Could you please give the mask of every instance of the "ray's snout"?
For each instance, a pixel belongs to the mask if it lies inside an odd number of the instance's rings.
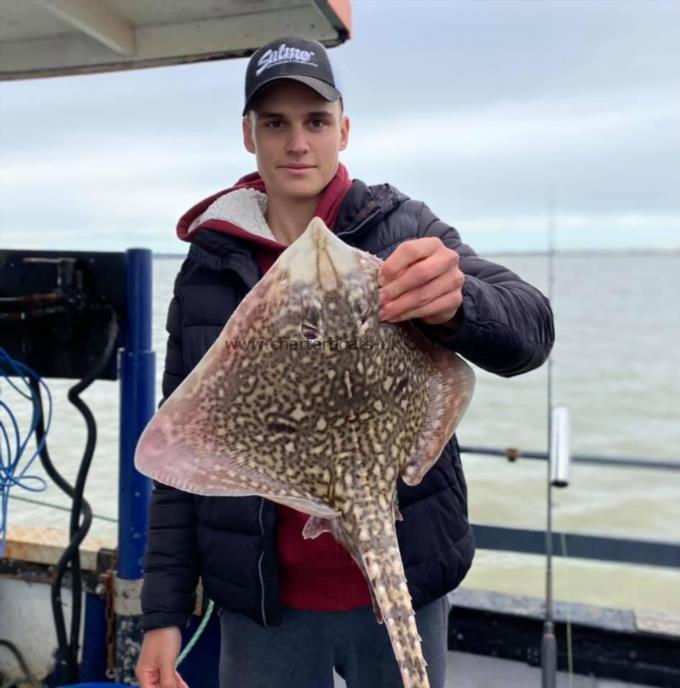
[[[314,217],[309,224],[304,232],[281,256],[281,267],[296,276],[294,280],[316,285],[325,291],[331,291],[337,289],[343,278],[352,271],[357,269],[355,256],[351,248],[333,234],[319,217]]]

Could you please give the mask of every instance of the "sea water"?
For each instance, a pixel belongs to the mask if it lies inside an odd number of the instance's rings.
[[[553,304],[557,336],[553,354],[553,403],[569,407],[574,452],[680,461],[680,254],[595,254],[555,256]],[[680,473],[636,468],[618,468],[573,464],[569,487],[553,491],[553,526],[560,531],[674,542],[680,546]],[[457,432],[461,445],[543,450],[547,447],[547,365],[515,378],[505,378],[477,369],[476,395]],[[465,454],[463,460],[468,486],[472,522],[520,528],[543,529],[546,521],[546,463],[522,459],[512,463],[502,458]],[[556,599],[632,608],[680,612],[680,571],[655,567],[597,563],[559,558],[555,560]],[[100,381],[83,393],[98,422],[98,440],[85,494],[96,514],[116,518],[117,506],[119,396],[117,382]],[[544,595],[544,557],[479,550],[464,587],[540,596]],[[49,382],[56,404],[48,443],[54,463],[73,483],[85,441],[84,422],[66,401],[66,390],[73,382],[58,380]],[[166,338],[165,321],[175,275],[181,264],[181,258],[154,259],[153,342],[157,357],[157,396],[159,400]],[[9,524],[68,528],[68,513],[12,499],[10,503]],[[487,256],[507,266],[546,293],[548,286],[548,259],[540,255]],[[25,422],[30,412],[5,384],[0,382],[0,394]],[[95,519],[92,534],[115,543],[116,523]],[[65,507],[69,502],[53,484],[37,499]],[[16,488],[14,496],[37,498]],[[39,465],[33,473],[44,475]]]

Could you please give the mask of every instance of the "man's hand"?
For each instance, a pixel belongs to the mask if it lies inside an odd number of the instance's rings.
[[[189,688],[175,668],[175,664],[181,648],[181,633],[177,626],[148,630],[144,635],[140,656],[136,668],[136,676],[141,688]]]
[[[424,237],[403,242],[386,260],[379,271],[380,319],[393,323],[416,317],[431,325],[441,324],[452,319],[461,305],[464,275],[459,268],[459,258],[457,252],[447,247],[438,237]]]

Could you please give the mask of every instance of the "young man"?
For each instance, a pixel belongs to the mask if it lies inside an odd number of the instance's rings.
[[[286,36],[259,49],[248,62],[242,127],[245,148],[256,156],[258,172],[245,176],[233,187],[200,202],[179,219],[178,235],[192,245],[177,277],[167,323],[169,336],[162,391],[166,399],[204,355],[238,304],[286,246],[295,240],[316,214],[344,241],[386,259],[380,273],[380,318],[391,323],[413,318],[426,334],[484,369],[509,377],[535,368],[545,361],[553,342],[552,312],[544,296],[506,268],[481,259],[461,241],[457,231],[434,216],[425,204],[411,199],[388,184],[370,186],[350,177],[338,157],[348,144],[350,125],[324,48],[319,43]],[[200,498],[156,484],[150,507],[150,527],[142,598],[144,642],[136,673],[143,688],[181,688],[186,685],[173,667],[180,648],[180,631],[194,608],[194,592],[200,575],[206,593],[220,608],[222,639],[219,682],[223,687],[268,688],[285,684],[299,688],[333,688],[333,666],[352,688],[393,688],[402,684],[385,628],[376,623],[366,582],[348,553],[327,534],[307,541],[300,536],[307,516],[257,497]],[[455,436],[418,487],[397,486],[403,521],[398,524],[399,542],[432,687],[444,687],[449,591],[458,586],[470,567],[475,547],[467,519],[466,487]]]

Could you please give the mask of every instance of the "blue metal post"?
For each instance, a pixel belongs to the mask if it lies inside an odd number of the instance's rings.
[[[83,635],[83,646],[79,680],[86,683],[106,682],[107,647],[106,602],[94,594],[86,593]]]
[[[139,591],[141,587],[143,560],[147,530],[147,513],[151,482],[134,469],[134,456],[136,445],[142,432],[154,413],[155,401],[155,355],[151,348],[152,307],[152,255],[149,249],[129,249],[126,253],[127,330],[126,345],[119,362],[121,384],[120,417],[119,521],[117,570],[115,602],[117,634],[117,677],[120,682],[134,683],[134,665],[140,640],[137,628],[139,615]]]

